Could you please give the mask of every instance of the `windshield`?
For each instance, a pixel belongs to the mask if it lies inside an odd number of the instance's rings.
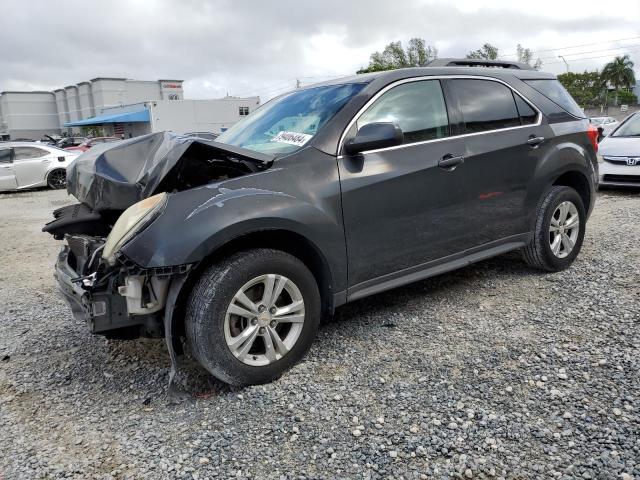
[[[595,117],[597,118],[592,118],[591,117],[590,122],[595,125],[599,125],[603,124],[605,119],[601,117]]]
[[[289,153],[303,146],[355,95],[363,88],[364,84],[341,84],[306,89],[292,92],[269,102],[216,138],[217,142],[245,148],[267,154],[280,154]]]
[[[617,129],[616,129],[612,135],[614,137],[640,137],[640,115],[636,114],[631,117],[626,121]]]

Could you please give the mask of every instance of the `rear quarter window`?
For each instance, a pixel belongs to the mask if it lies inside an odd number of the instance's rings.
[[[575,101],[558,80],[550,79],[537,79],[533,80],[525,80],[523,81],[570,114],[579,118],[586,118],[586,116],[582,110]]]

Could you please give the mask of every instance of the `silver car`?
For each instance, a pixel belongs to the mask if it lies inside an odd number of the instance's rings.
[[[0,191],[11,191],[46,186],[55,189],[66,188],[66,169],[74,159],[78,157],[78,153],[62,150],[52,146],[34,142],[0,142]]]
[[[600,185],[623,186],[633,186],[640,187],[640,111],[628,117],[612,134],[601,141],[599,145],[598,157],[599,163]]]
[[[600,132],[602,136],[608,136],[618,127],[619,123],[615,118],[611,117],[593,117],[589,119],[591,124],[593,124]]]

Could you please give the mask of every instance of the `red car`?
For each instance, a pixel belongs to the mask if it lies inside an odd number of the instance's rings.
[[[65,148],[65,150],[70,151],[77,151],[84,152],[88,150],[94,146],[98,144],[107,143],[121,140],[121,138],[115,137],[95,137],[93,138],[89,138],[87,139],[77,146],[69,147]]]

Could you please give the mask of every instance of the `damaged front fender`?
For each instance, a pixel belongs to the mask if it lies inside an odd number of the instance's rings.
[[[272,168],[264,171],[189,190],[171,194],[163,213],[133,239],[123,246],[122,253],[141,267],[146,268],[198,263],[227,243],[242,236],[256,232],[274,230],[291,232],[307,239],[313,239],[313,244],[326,258],[337,290],[346,286],[346,256],[339,197],[339,186],[337,181],[327,181],[322,175],[337,175],[329,161],[323,156],[318,159],[317,172],[303,171],[304,165],[297,166],[295,158],[278,160]],[[325,198],[309,198],[316,189],[299,181],[302,176],[309,178],[308,182],[322,182],[333,187],[331,191],[325,190]],[[279,162],[290,163],[280,167]]]

